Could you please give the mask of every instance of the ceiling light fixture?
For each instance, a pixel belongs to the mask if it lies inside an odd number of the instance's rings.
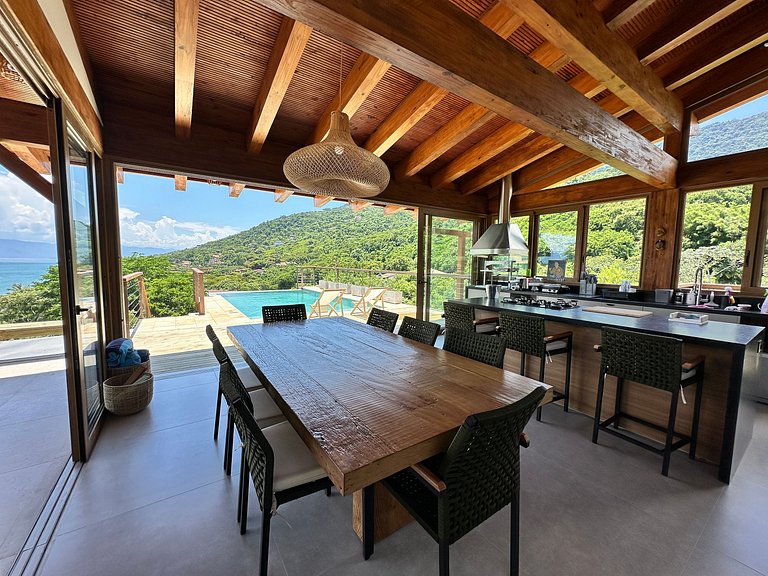
[[[299,149],[288,156],[283,165],[284,174],[292,184],[303,191],[317,195],[323,195],[349,199],[374,197],[385,189],[390,179],[390,174],[386,165],[379,157],[356,145],[350,133],[349,117],[341,111],[341,95],[343,56],[342,50],[340,64],[338,110],[331,112],[329,133],[321,142]]]

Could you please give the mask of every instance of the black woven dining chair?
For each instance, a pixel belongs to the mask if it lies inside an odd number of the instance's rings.
[[[269,323],[283,321],[298,321],[307,319],[307,314],[305,304],[286,304],[284,305],[262,306],[262,319],[264,323]]]
[[[550,335],[546,335],[544,318],[531,315],[505,311],[500,311],[499,316],[499,332],[506,340],[507,348],[519,352],[521,356],[520,374],[525,376],[526,357],[530,355],[540,358],[538,379],[543,382],[547,360],[551,360],[551,356],[566,354],[563,390],[562,393],[553,389],[552,401],[563,400],[563,410],[568,413],[569,405],[572,347],[573,333],[569,331]],[[536,419],[541,421],[542,407],[537,408]]]
[[[398,335],[433,346],[442,328],[439,324],[405,316],[398,331]]]
[[[211,342],[214,354],[220,366],[227,360],[231,360],[225,349],[221,344],[211,325],[207,325],[205,330],[207,336]],[[253,372],[247,365],[241,368],[235,368],[247,391],[255,390],[264,387]],[[213,438],[217,441],[220,424],[220,418],[222,395],[222,388],[218,385]]]
[[[492,316],[481,318],[476,317],[477,313],[474,307],[469,305],[450,302],[445,301],[443,305],[444,309],[445,325],[445,329],[454,328],[471,332],[488,333],[495,333],[498,317]]]
[[[682,362],[682,340],[671,337],[653,335],[627,330],[603,327],[601,344],[594,348],[602,353],[594,420],[592,442],[597,443],[599,431],[604,431],[663,456],[662,475],[667,476],[672,452],[690,443],[689,457],[695,460],[704,374],[704,356],[699,356],[688,362]],[[667,426],[663,427],[646,419],[624,412],[621,407],[625,380],[642,384],[669,393],[671,397]],[[690,436],[676,432],[675,427],[678,403],[685,388],[695,384],[696,389]],[[665,433],[665,441],[661,447],[641,440],[623,431],[620,427],[621,419],[633,421]],[[617,386],[613,415],[602,421],[602,403],[607,375],[616,376]]]
[[[367,320],[367,324],[385,330],[389,332],[393,332],[399,317],[397,313],[387,311],[373,307]]]
[[[504,337],[491,336],[455,329],[446,329],[443,349],[450,352],[497,367],[502,369],[506,345]]]
[[[278,507],[282,504],[319,491],[329,491],[332,483],[299,436],[287,421],[262,429],[256,423],[245,403],[238,401],[233,404],[234,421],[242,442],[240,479],[238,503],[238,518],[241,535],[246,533],[249,490],[249,474],[253,483],[262,513],[259,576],[267,576],[271,517],[276,513]]]
[[[510,574],[517,576],[519,572],[519,542],[520,446],[524,428],[546,392],[545,387],[538,387],[524,398],[511,405],[467,417],[444,454],[397,473],[383,480],[384,485],[439,545],[439,576],[449,576],[449,546],[506,506],[510,504]]]

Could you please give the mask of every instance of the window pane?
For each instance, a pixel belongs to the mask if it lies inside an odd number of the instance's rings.
[[[578,216],[576,211],[538,215],[539,231],[537,261],[537,275],[556,279],[563,271],[566,278],[574,278],[574,262],[577,232],[577,224]]]
[[[589,209],[589,218],[586,260],[587,273],[596,274],[600,283],[619,284],[626,279],[636,286],[639,284],[641,266],[646,202],[644,198],[631,200],[591,205]]]
[[[752,185],[745,185],[690,193],[686,194],[681,258],[678,285],[693,284],[697,268],[702,268],[704,275],[704,283],[739,286],[742,282],[745,249],[751,199]]]
[[[530,269],[529,254],[517,254],[512,256],[511,269],[513,275],[526,276],[530,276]],[[510,218],[510,224],[516,224],[520,229],[522,236],[526,243],[528,243],[530,218],[529,216],[522,216],[520,217],[514,217]]]

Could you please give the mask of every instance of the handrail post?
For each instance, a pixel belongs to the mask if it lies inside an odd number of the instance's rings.
[[[145,283],[145,279],[142,272],[142,276],[138,277],[139,289],[140,305],[141,317],[150,318],[151,316],[151,312],[146,291]]]
[[[196,311],[200,316],[205,314],[204,272],[197,268],[192,268],[193,276],[193,297]]]
[[[130,334],[130,307],[128,295],[128,285],[129,281],[125,275],[122,280],[123,294],[123,336],[127,338]]]

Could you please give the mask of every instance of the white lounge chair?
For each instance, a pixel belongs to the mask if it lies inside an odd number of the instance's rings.
[[[334,314],[338,316],[343,316],[343,300],[344,290],[332,289],[324,289],[316,301],[311,305],[309,318],[327,316],[329,317]],[[336,309],[336,304],[340,304],[340,311]]]
[[[380,303],[382,309],[384,309],[384,295],[388,289],[386,288],[368,288],[363,296],[355,304],[350,314],[360,313],[363,314],[367,314],[369,310],[375,307],[377,303]]]

